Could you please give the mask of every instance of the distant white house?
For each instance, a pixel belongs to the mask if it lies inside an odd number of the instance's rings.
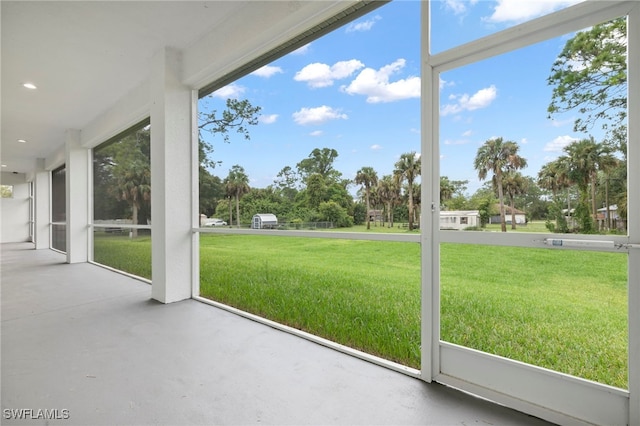
[[[515,218],[515,223],[523,225],[527,223],[526,216],[525,212],[514,208]],[[512,221],[512,216],[511,207],[505,204],[504,206],[505,212],[505,222],[510,225]],[[493,224],[495,223],[500,224],[501,220],[500,219],[500,215],[499,213],[490,217],[489,223]],[[495,211],[499,212],[500,210],[499,204],[494,205]]]
[[[599,217],[601,214],[603,219],[607,219],[608,217],[608,213],[606,212],[609,212],[611,216],[611,219],[615,220],[619,219],[618,211],[618,207],[615,203],[614,205],[610,205],[608,209],[605,207],[601,208],[597,210]]]
[[[278,227],[278,222],[277,217],[273,214],[257,214],[253,216],[252,222],[252,226],[251,224],[252,229],[273,229]]]
[[[626,221],[621,218],[618,213],[618,208],[617,203],[608,207],[604,207],[597,210],[597,218],[598,226],[600,230],[607,229],[615,229],[624,230],[626,225]]]
[[[447,230],[462,230],[469,227],[480,227],[480,215],[478,210],[473,210],[471,211],[440,211],[440,220],[439,218],[440,229]]]

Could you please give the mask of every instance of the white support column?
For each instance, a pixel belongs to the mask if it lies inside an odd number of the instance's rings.
[[[635,4],[628,16],[627,50],[628,92],[628,155],[627,159],[628,175],[628,231],[631,243],[640,243],[640,218],[637,213],[640,209],[640,172],[637,167],[640,157],[640,4]],[[629,391],[630,395],[629,408],[629,425],[640,425],[640,249],[630,249],[629,254],[629,302]]]
[[[180,52],[166,48],[156,54],[153,60],[151,82],[151,191],[152,225],[152,298],[164,303],[169,303],[191,298],[192,262],[191,210],[192,202],[192,168],[191,164],[192,140],[191,116],[194,109],[190,89],[181,83],[182,58]]]
[[[51,184],[50,175],[50,171],[45,169],[45,159],[37,159],[36,169],[34,195],[34,218],[35,224],[34,229],[35,249],[48,249],[50,246],[50,211],[51,207],[50,198]]]
[[[65,151],[66,177],[66,241],[67,263],[88,262],[88,208],[89,174],[91,170],[91,163],[89,159],[89,150],[81,146],[80,130],[70,129],[66,131]]]
[[[422,272],[421,311],[421,378],[430,383],[439,373],[439,317],[440,313],[439,290],[439,249],[437,235],[439,230],[438,207],[434,202],[438,201],[439,175],[438,136],[437,132],[438,108],[433,109],[438,99],[438,86],[432,83],[434,74],[430,59],[430,1],[421,2],[421,50],[420,55],[422,84],[421,89],[421,125],[422,131],[420,152],[423,164],[423,170],[431,170],[431,174],[424,173],[422,189],[422,200],[428,200],[421,216],[420,229],[424,230],[421,234],[421,268]]]

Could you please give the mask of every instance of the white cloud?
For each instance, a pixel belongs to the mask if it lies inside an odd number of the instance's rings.
[[[271,124],[276,122],[279,115],[277,114],[271,114],[269,115],[261,115],[259,118],[259,122],[266,124]]]
[[[472,135],[472,131],[470,130],[468,130],[462,133],[463,138],[464,137],[468,137]]]
[[[239,97],[246,91],[245,87],[233,83],[219,89],[211,94],[210,96],[225,99],[230,98],[234,99]]]
[[[308,53],[310,49],[311,45],[311,43],[309,43],[291,52],[292,55],[304,55]]]
[[[487,107],[494,101],[497,96],[497,90],[494,84],[489,87],[481,89],[470,97],[468,94],[458,95],[450,95],[448,99],[455,102],[443,106],[441,110],[441,115],[444,116],[452,114],[457,114],[464,111],[471,111]]]
[[[468,9],[468,5],[472,6],[476,4],[478,0],[445,0],[444,5],[445,9],[452,11],[456,15],[464,14]]]
[[[318,125],[326,122],[330,120],[341,119],[348,119],[348,116],[338,110],[325,105],[314,108],[303,108],[292,115],[295,122],[301,125]]]
[[[268,78],[278,73],[283,73],[283,72],[282,68],[275,66],[267,65],[262,67],[251,73],[251,74],[256,76]]]
[[[315,137],[316,137],[320,136],[324,134],[324,132],[320,130],[317,130],[312,132],[308,135]]]
[[[393,82],[389,81],[390,76],[399,71],[405,66],[405,59],[398,59],[398,60],[377,70],[370,68],[366,68],[360,72],[358,76],[347,86],[342,86],[342,90],[351,95],[358,94],[367,96],[367,103],[391,102],[406,99],[420,97],[420,77],[411,77]]]
[[[563,135],[565,136],[560,136],[547,143],[543,149],[546,152],[561,152],[566,146],[575,141],[580,140],[577,138],[575,138],[568,135]]]
[[[493,13],[490,17],[483,18],[486,22],[500,23],[504,22],[517,23],[526,21],[552,12],[585,0],[498,0]]]
[[[574,119],[573,118],[569,118],[571,119],[561,120],[551,119],[551,126],[556,128],[563,127],[567,125],[571,125],[574,123]]]
[[[370,147],[371,150],[377,151],[382,149],[382,146],[378,144],[375,144]]]
[[[371,30],[374,24],[382,18],[380,16],[376,16],[368,20],[352,23],[347,26],[346,31],[347,33],[356,32],[363,32]]]
[[[452,82],[444,80],[441,78],[439,78],[439,88],[442,89],[446,87],[456,86],[454,82]]]
[[[526,138],[522,138],[520,143],[524,145],[528,143],[528,139]]]
[[[357,60],[353,59],[348,61],[340,61],[331,66],[321,63],[313,63],[306,66],[295,74],[294,80],[299,81],[306,82],[310,87],[314,88],[327,87],[333,85],[334,80],[342,79],[350,76],[365,65]]]

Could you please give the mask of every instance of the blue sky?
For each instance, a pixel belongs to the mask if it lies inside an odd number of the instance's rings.
[[[339,154],[334,166],[347,178],[353,178],[360,167],[371,166],[382,176],[392,173],[394,164],[402,153],[413,151],[420,153],[420,1],[394,1],[200,100],[200,110],[214,109],[222,111],[226,97],[245,98],[262,108],[259,125],[251,128],[251,141],[232,135],[231,144],[224,144],[220,138],[210,139],[214,146],[214,160],[223,162],[213,173],[224,178],[235,163],[244,167],[252,187],[265,187],[271,184],[280,170],[287,165],[293,168],[315,148],[335,148]],[[490,138],[499,137],[517,142],[529,165],[522,173],[536,177],[541,166],[562,153],[562,146],[587,135],[572,132],[574,116],[570,115],[547,119],[546,109],[551,99],[551,89],[546,82],[552,64],[571,34],[491,59],[441,74],[440,162],[441,174],[455,180],[469,180],[469,195],[482,185],[472,164],[479,146]],[[448,0],[434,3],[432,9],[432,52],[436,53],[575,3],[577,0],[502,0],[496,1]],[[423,157],[424,171],[429,160]]]

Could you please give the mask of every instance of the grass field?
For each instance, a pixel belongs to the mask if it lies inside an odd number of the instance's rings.
[[[443,340],[623,388],[627,388],[627,287],[626,254],[564,251],[455,244],[442,244],[441,249],[441,336]],[[420,368],[420,272],[419,245],[414,243],[384,242],[266,236],[202,234],[200,238],[201,272],[201,295],[411,367]],[[116,238],[96,239],[96,246],[104,243],[107,252],[114,252],[129,265],[148,242],[137,241],[115,246]]]

